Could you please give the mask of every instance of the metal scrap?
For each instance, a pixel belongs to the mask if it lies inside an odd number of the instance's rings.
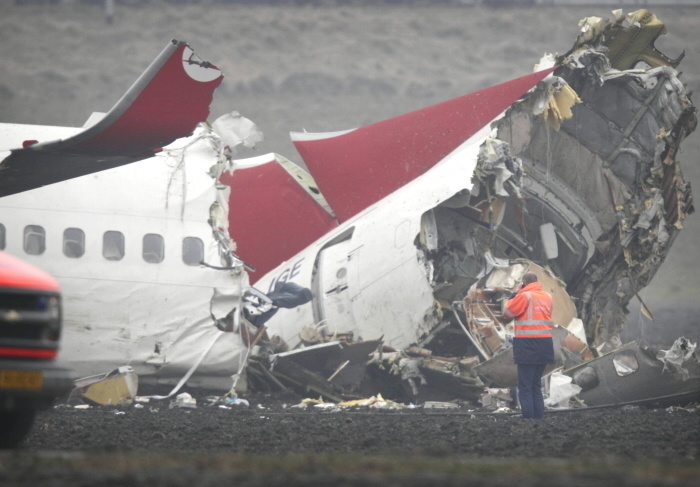
[[[69,402],[78,397],[85,399],[90,403],[105,406],[110,406],[127,405],[132,403],[137,394],[138,388],[138,376],[131,366],[124,366],[107,373],[82,378],[74,380],[75,388],[71,393],[69,397]]]

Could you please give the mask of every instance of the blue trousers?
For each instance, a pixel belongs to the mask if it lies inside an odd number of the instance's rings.
[[[544,414],[544,401],[541,384],[541,380],[546,364],[517,364],[518,376],[518,397],[523,418],[542,418]]]

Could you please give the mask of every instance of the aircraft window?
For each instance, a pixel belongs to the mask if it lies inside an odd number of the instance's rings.
[[[613,356],[613,363],[616,371],[619,376],[627,376],[637,371],[639,367],[634,351],[630,350],[622,350]]]
[[[598,376],[594,368],[590,366],[587,366],[577,371],[573,375],[573,383],[581,387],[582,391],[586,391],[591,389],[599,385],[599,381]]]
[[[70,258],[78,258],[83,256],[85,252],[85,234],[80,228],[68,228],[64,231],[63,240],[63,251],[64,255]]]
[[[183,241],[182,257],[185,264],[191,266],[197,266],[204,260],[204,246],[202,240],[196,237],[185,237]]]
[[[151,263],[159,263],[163,261],[164,257],[164,241],[163,237],[157,234],[146,234],[143,239],[143,257],[146,262]]]
[[[4,224],[0,224],[0,250],[5,249],[6,243],[6,232]]]
[[[24,230],[24,249],[27,254],[34,255],[41,255],[45,250],[45,231],[42,226],[34,225],[27,225]]]
[[[118,231],[106,231],[103,236],[103,255],[105,259],[113,261],[119,261],[125,256],[125,239],[123,234]]]

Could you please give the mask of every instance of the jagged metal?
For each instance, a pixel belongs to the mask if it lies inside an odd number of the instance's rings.
[[[569,292],[575,300],[590,343],[600,345],[616,336],[625,320],[629,301],[648,284],[663,261],[686,216],[694,211],[689,185],[683,178],[677,154],[677,146],[697,125],[696,110],[684,85],[673,67],[680,62],[657,54],[652,65],[637,65],[631,70],[614,69],[606,56],[611,50],[649,53],[648,47],[654,43],[649,37],[628,35],[627,30],[638,31],[637,23],[626,27],[619,16],[615,23],[599,21],[589,37],[582,36],[568,54],[557,61],[562,65],[555,74],[575,90],[582,102],[572,107],[572,117],[562,122],[560,130],[533,113],[531,103],[514,106],[499,124],[498,137],[511,145],[508,161],[513,157],[522,159],[525,173],[547,185],[549,179],[562,181],[590,210],[599,224],[592,255],[580,272],[566,278]],[[657,36],[666,31],[655,17],[650,21]],[[631,19],[650,18],[642,14],[631,14]],[[626,47],[617,45],[614,40],[627,42]]]

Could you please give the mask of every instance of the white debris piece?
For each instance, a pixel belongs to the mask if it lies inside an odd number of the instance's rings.
[[[182,393],[177,395],[175,399],[170,403],[170,408],[196,408],[197,406],[196,399],[192,397],[189,393]]]
[[[657,353],[656,358],[664,363],[664,371],[669,370],[673,373],[679,374],[684,380],[690,377],[687,369],[682,365],[688,360],[693,357],[697,344],[690,342],[686,337],[678,337],[669,350],[661,350]]]
[[[231,153],[235,153],[235,147],[242,145],[249,148],[255,147],[255,144],[264,140],[263,134],[254,122],[242,116],[236,110],[217,118],[212,125],[212,129],[216,134],[220,136],[225,145]]]
[[[314,404],[314,406],[313,407],[317,409],[330,410],[337,408],[337,405],[333,403],[317,403],[319,404]]]
[[[568,407],[570,399],[578,394],[582,390],[580,386],[572,383],[572,378],[558,371],[554,371],[549,378],[549,395],[544,402],[547,407],[565,408]]]
[[[249,407],[250,405],[249,401],[245,399],[236,396],[232,396],[230,397],[226,397],[224,400],[224,404],[228,406],[236,406]]]

